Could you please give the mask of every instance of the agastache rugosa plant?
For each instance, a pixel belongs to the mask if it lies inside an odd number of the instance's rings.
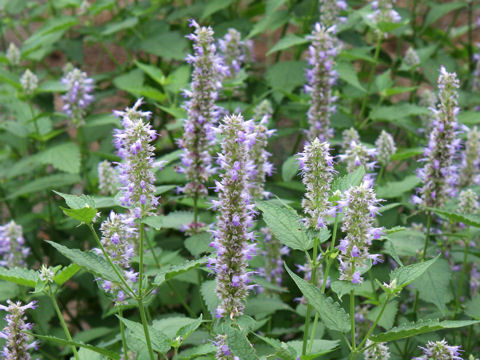
[[[382,233],[382,229],[374,226],[375,217],[378,213],[378,204],[380,200],[377,199],[371,183],[365,180],[361,185],[350,188],[345,194],[343,199],[339,201],[339,205],[343,210],[343,215],[342,230],[345,234],[338,247],[340,251],[339,259],[340,263],[340,280],[347,280],[353,283],[361,283],[363,279],[361,276],[361,270],[367,266],[367,260],[371,259],[374,265],[382,259],[379,254],[370,254],[369,249],[373,239],[379,239]]]
[[[347,9],[347,5],[346,1],[340,0],[320,0],[320,23],[324,26],[329,27],[335,25],[339,22],[343,23],[347,19],[339,14]]]
[[[386,166],[389,163],[392,156],[396,151],[395,142],[393,138],[390,134],[383,130],[375,143],[376,147],[376,157],[378,161],[382,166]]]
[[[242,39],[241,33],[235,29],[230,28],[223,38],[218,41],[219,45],[219,49],[223,57],[225,66],[227,66],[228,70],[228,77],[233,77],[240,71],[242,66],[247,60],[248,55],[250,52],[251,42],[250,40],[244,41]]]
[[[462,157],[460,169],[459,180],[459,187],[465,187],[473,185],[477,183],[478,179],[480,163],[480,133],[477,127],[473,127],[473,128],[469,130],[467,134],[467,138],[464,151],[462,153]]]
[[[413,358],[412,360],[462,360],[460,354],[462,351],[460,346],[450,346],[444,339],[439,341],[429,341],[425,347],[418,347],[422,350],[423,354],[422,356]]]
[[[308,38],[312,43],[308,49],[308,62],[311,68],[306,70],[307,84],[304,89],[310,96],[310,107],[307,114],[309,124],[308,137],[311,141],[317,137],[322,141],[326,141],[333,136],[333,129],[330,128],[330,117],[336,108],[334,104],[337,98],[332,95],[332,87],[335,83],[337,78],[336,70],[334,70],[335,59],[339,51],[338,44],[335,35],[335,26],[327,28],[316,22],[313,32]]]
[[[214,33],[211,27],[202,27],[192,19],[189,25],[194,28],[194,32],[186,37],[193,41],[194,54],[186,57],[187,62],[193,66],[193,72],[190,90],[184,90],[184,94],[188,99],[185,104],[187,112],[187,118],[184,122],[184,131],[183,138],[178,141],[178,145],[184,150],[181,156],[182,167],[178,168],[180,172],[185,173],[188,183],[183,187],[178,189],[185,194],[196,198],[206,196],[208,192],[204,185],[215,171],[212,166],[211,149],[216,143],[214,128],[220,116],[220,109],[215,104],[222,85],[221,81],[228,71],[224,65],[222,59],[216,52],[216,48],[213,37]]]
[[[13,43],[10,43],[7,50],[6,55],[7,60],[8,60],[11,65],[18,65],[20,62],[20,51],[17,46]]]
[[[3,360],[31,360],[31,350],[37,348],[37,344],[29,333],[32,330],[33,324],[26,321],[26,309],[34,309],[37,307],[36,300],[24,305],[20,302],[14,302],[10,300],[7,300],[7,305],[0,305],[0,311],[5,311],[8,313],[5,317],[6,326],[0,332],[0,338],[5,339],[5,344],[1,353]]]
[[[255,252],[254,233],[248,230],[253,224],[253,211],[254,205],[251,201],[248,175],[253,164],[249,159],[248,151],[251,145],[252,136],[249,132],[249,125],[239,113],[225,117],[218,129],[219,134],[223,137],[222,146],[222,151],[218,156],[218,162],[221,168],[221,181],[216,181],[216,190],[219,196],[219,201],[213,201],[213,207],[218,210],[217,221],[217,228],[212,232],[214,240],[211,244],[217,251],[217,258],[211,261],[214,265],[217,285],[216,290],[221,302],[217,310],[217,317],[227,317],[234,318],[243,314],[244,302],[250,287],[247,269],[247,261]]]
[[[371,2],[372,7],[374,11],[370,14],[368,16],[369,19],[376,24],[384,22],[397,23],[401,21],[401,18],[397,11],[393,10],[393,6],[396,1],[394,0],[376,0]]]
[[[94,99],[93,95],[91,94],[94,88],[94,81],[92,78],[88,78],[86,73],[77,68],[74,68],[66,74],[61,80],[62,84],[67,85],[67,90],[66,94],[62,96],[64,102],[63,109],[66,114],[71,118],[72,122],[76,127],[84,125],[85,121],[86,110],[93,101]]]
[[[216,339],[213,343],[216,347],[217,349],[215,357],[216,360],[240,360],[240,358],[236,356],[233,355],[230,349],[227,344],[227,336],[225,335],[217,335]]]
[[[345,154],[338,155],[338,157],[341,161],[346,163],[347,172],[352,172],[356,169],[361,166],[365,166],[370,171],[374,169],[376,163],[373,159],[376,154],[376,150],[367,147],[359,142],[352,140],[350,143],[350,147],[346,149]]]
[[[145,122],[150,118],[152,112],[146,112],[138,110],[142,103],[142,99],[138,99],[132,108],[128,108],[124,111],[114,111],[114,115],[121,118],[123,129],[115,129],[114,134],[114,143],[117,149],[118,154],[122,160],[118,165],[121,188],[122,195],[120,199],[123,206],[129,207],[136,219],[153,214],[153,210],[158,206],[158,198],[154,195],[155,191],[154,181],[156,180],[153,171],[155,166],[160,167],[153,159],[155,147],[150,143],[155,140],[157,135],[149,123]]]
[[[449,196],[452,195],[456,178],[456,169],[453,162],[455,154],[459,149],[460,141],[456,136],[457,122],[456,118],[459,111],[458,102],[458,95],[457,91],[459,84],[455,73],[448,73],[442,65],[440,71],[440,75],[438,80],[439,94],[439,103],[436,109],[432,108],[433,124],[433,129],[430,134],[428,146],[425,150],[424,155],[425,166],[417,172],[422,181],[423,185],[418,191],[419,196],[414,197],[414,202],[427,207],[441,207]]]
[[[21,85],[24,92],[28,95],[32,95],[38,86],[38,80],[37,76],[28,69],[27,69],[21,77],[20,80]]]
[[[30,253],[30,249],[26,246],[23,234],[22,226],[15,223],[12,219],[10,222],[0,227],[0,265],[11,268],[16,267],[20,267],[25,265],[25,260]]]
[[[366,341],[366,345],[367,349],[364,352],[364,360],[386,360],[390,359],[390,354],[388,346],[384,343],[376,343],[369,340]]]

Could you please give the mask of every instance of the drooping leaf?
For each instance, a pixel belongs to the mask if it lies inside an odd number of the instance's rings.
[[[80,209],[70,209],[62,207],[60,207],[64,213],[64,214],[77,220],[81,222],[81,223],[90,224],[95,217],[97,213],[97,209],[89,207],[85,207]]]
[[[350,317],[339,304],[335,302],[330,298],[321,293],[320,289],[302,279],[294,273],[285,265],[287,271],[305,297],[318,313],[322,321],[326,327],[332,330],[339,331],[344,333],[350,331]]]
[[[61,286],[62,285],[72,277],[80,270],[80,266],[76,264],[71,264],[66,267],[62,269],[58,272],[55,274],[54,281],[57,284]]]
[[[427,208],[432,211],[438,215],[446,218],[452,222],[459,222],[464,224],[467,225],[478,227],[480,227],[480,216],[478,215],[465,214],[461,214],[441,209],[433,208]]]
[[[23,268],[16,268],[8,269],[0,266],[0,279],[17,284],[34,288],[39,280],[39,276],[38,272],[29,269]]]
[[[264,202],[257,202],[257,207],[262,211],[264,220],[273,233],[275,237],[281,241],[285,245],[293,249],[307,251],[313,246],[313,240],[307,235],[307,231],[300,218],[293,209],[290,209],[276,205],[271,202]]]
[[[72,209],[81,209],[88,206],[94,208],[95,206],[95,201],[90,197],[86,195],[75,195],[62,193],[57,191],[53,190],[53,192],[65,199],[67,205]]]
[[[282,168],[282,179],[285,181],[289,181],[293,179],[297,173],[299,168],[298,160],[295,156],[291,156],[283,163]]]

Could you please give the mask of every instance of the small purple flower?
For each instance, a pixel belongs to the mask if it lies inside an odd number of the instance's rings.
[[[251,40],[243,41],[241,38],[241,34],[236,29],[230,28],[223,38],[218,41],[219,45],[219,50],[223,56],[224,62],[228,69],[228,76],[233,77],[240,71],[242,66],[247,60],[252,44]]]
[[[444,339],[440,341],[429,341],[425,347],[419,347],[423,352],[423,356],[414,358],[411,360],[462,360],[460,354],[462,351],[460,346],[450,346]]]
[[[329,143],[325,142],[321,143],[319,139],[315,138],[311,144],[306,144],[303,152],[297,155],[300,164],[300,168],[303,182],[306,188],[305,198],[302,201],[302,207],[304,211],[308,216],[305,220],[307,226],[316,229],[325,228],[327,224],[326,218],[330,216],[335,216],[335,209],[329,201],[329,192],[335,171],[333,168],[333,159],[330,155]]]
[[[332,94],[332,87],[335,83],[338,75],[334,69],[335,59],[339,51],[338,42],[335,36],[335,27],[324,28],[320,23],[316,23],[313,33],[308,37],[312,42],[308,50],[308,61],[311,68],[307,70],[306,74],[308,85],[305,86],[306,93],[310,94],[310,106],[307,115],[310,126],[308,133],[308,137],[310,141],[318,137],[321,142],[326,141],[333,136],[333,129],[330,128],[330,115],[335,112],[334,103],[336,99]]]
[[[363,281],[360,271],[367,266],[367,260],[370,259],[375,263],[382,260],[378,255],[369,253],[369,247],[372,243],[373,238],[378,235],[381,229],[374,227],[374,216],[377,212],[377,206],[380,201],[376,199],[375,193],[371,186],[371,182],[365,181],[360,185],[351,188],[346,192],[342,201],[343,213],[342,231],[347,235],[340,242],[338,248],[340,251],[339,259],[340,263],[340,280],[348,280],[354,283],[360,283]]]
[[[418,170],[418,174],[423,183],[422,187],[418,189],[419,196],[414,198],[414,202],[418,202],[421,206],[432,207],[441,207],[449,196],[454,195],[455,191],[456,174],[457,170],[453,162],[455,155],[459,150],[460,146],[460,139],[458,139],[456,130],[458,126],[456,118],[459,110],[458,105],[458,93],[459,83],[455,73],[448,73],[442,65],[440,71],[440,75],[438,80],[439,96],[440,102],[437,108],[431,108],[432,114],[434,116],[433,129],[430,134],[428,146],[425,150],[424,157],[425,164],[423,168]]]
[[[397,1],[393,0],[376,0],[371,2],[372,7],[374,11],[370,14],[368,16],[369,19],[376,24],[383,23],[381,22],[397,23],[402,20],[400,15],[393,8],[393,4]]]
[[[320,23],[325,26],[328,27],[332,26],[338,23],[342,23],[346,21],[346,18],[342,16],[339,16],[339,12],[347,10],[347,5],[346,1],[342,0],[320,0]]]
[[[248,122],[244,121],[242,116],[235,114],[224,118],[218,129],[223,138],[222,147],[222,152],[219,156],[219,163],[222,170],[221,175],[221,182],[217,184],[219,199],[217,221],[217,229],[212,231],[214,242],[210,245],[217,249],[217,258],[215,262],[215,269],[217,285],[216,290],[221,302],[216,314],[221,317],[226,316],[233,318],[243,314],[244,301],[251,286],[248,285],[247,260],[255,249],[255,245],[249,246],[248,241],[254,239],[253,234],[249,229],[253,224],[253,210],[254,204],[251,203],[248,176],[252,163],[249,159],[249,144],[247,140],[250,127]],[[232,168],[237,169],[235,176],[232,176]]]
[[[177,171],[184,173],[188,183],[179,190],[189,196],[206,196],[208,192],[205,183],[215,171],[212,165],[211,155],[212,149],[216,143],[216,136],[214,128],[221,114],[220,108],[214,104],[222,86],[221,81],[228,72],[228,68],[224,66],[222,58],[216,52],[212,27],[202,27],[192,20],[189,25],[195,28],[194,32],[186,37],[193,41],[194,54],[187,57],[187,62],[193,66],[191,89],[184,92],[188,99],[185,104],[187,112],[187,118],[184,122],[184,131],[183,138],[178,141],[178,145],[183,151],[181,158],[182,165]]]
[[[216,339],[212,343],[217,347],[216,360],[240,360],[240,358],[232,354],[227,344],[227,336],[225,335],[217,335]]]
[[[25,260],[30,253],[29,247],[25,245],[25,240],[23,236],[23,231],[21,225],[16,224],[12,219],[10,222],[0,227],[0,265],[2,266],[11,268],[16,267],[21,267],[25,265]]]
[[[143,119],[147,119],[151,116],[150,112],[139,111],[138,108],[142,103],[142,99],[138,99],[132,108],[128,108],[124,111],[114,111],[115,115],[121,118],[124,129],[114,129],[114,143],[117,149],[117,153],[124,160],[118,164],[118,169],[122,195],[120,199],[122,205],[130,208],[134,215],[138,218],[150,215],[158,204],[158,199],[154,196],[155,188],[154,184],[155,178],[153,171],[156,165],[153,159],[155,147],[150,143],[156,139],[157,135],[149,123],[145,123]]]
[[[36,309],[36,300],[22,306],[21,302],[14,302],[10,300],[7,300],[7,306],[4,305],[0,305],[0,311],[6,311],[7,313],[5,320],[7,324],[4,329],[0,332],[0,338],[4,338],[6,342],[1,353],[3,360],[30,360],[31,358],[30,351],[37,348],[37,344],[34,340],[32,336],[27,333],[33,329],[33,324],[26,322],[26,317],[25,313],[27,309]]]
[[[91,94],[94,88],[94,79],[88,78],[86,73],[77,68],[74,68],[65,75],[61,80],[62,83],[67,86],[67,90],[66,94],[62,96],[64,103],[63,109],[68,116],[71,117],[73,123],[76,127],[83,125],[87,107],[93,102],[94,98]]]
[[[367,170],[371,171],[374,169],[376,162],[373,160],[376,154],[376,150],[374,149],[368,148],[359,142],[351,140],[349,148],[347,146],[345,153],[338,156],[341,161],[346,163],[347,172],[351,173],[361,166],[365,166]]]

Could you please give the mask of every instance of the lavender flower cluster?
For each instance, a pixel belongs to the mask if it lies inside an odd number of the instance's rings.
[[[94,98],[91,94],[94,88],[94,79],[88,78],[86,73],[77,68],[74,68],[65,75],[61,80],[62,83],[67,86],[67,90],[66,94],[62,96],[64,103],[63,109],[67,115],[71,118],[74,125],[78,127],[84,124],[84,120],[86,113],[86,108],[93,102]]]
[[[337,78],[337,73],[333,68],[335,63],[335,59],[339,51],[338,42],[335,36],[335,26],[327,28],[316,22],[313,33],[308,37],[312,42],[308,50],[308,64],[313,67],[307,70],[306,74],[308,85],[305,85],[305,92],[310,94],[310,106],[307,115],[310,126],[308,133],[308,137],[311,141],[317,137],[322,141],[326,141],[333,136],[333,129],[330,128],[330,117],[336,108],[334,104],[337,98],[332,95],[332,87],[335,83]]]
[[[393,4],[397,1],[393,0],[376,0],[371,2],[372,7],[374,12],[368,15],[369,19],[376,24],[384,22],[397,23],[401,21],[401,18],[397,11],[393,10]]]
[[[223,136],[222,151],[218,156],[218,162],[222,170],[220,182],[216,181],[215,191],[219,193],[219,201],[213,201],[213,207],[218,210],[217,221],[217,228],[212,231],[214,240],[211,244],[217,251],[217,259],[210,261],[215,267],[217,284],[216,291],[222,302],[217,309],[217,317],[229,316],[233,318],[243,314],[244,302],[250,287],[249,282],[249,275],[246,270],[247,262],[255,252],[254,233],[248,230],[253,224],[253,213],[254,205],[251,201],[248,176],[254,163],[249,159],[248,152],[254,138],[254,134],[249,133],[249,125],[240,114],[235,114],[224,118],[217,131]]]
[[[20,267],[25,265],[25,260],[30,253],[30,249],[25,244],[25,240],[23,236],[23,231],[21,225],[16,224],[12,219],[10,222],[0,227],[0,266],[3,266],[11,268],[16,267]]]
[[[431,107],[432,115],[434,116],[433,129],[431,132],[428,146],[425,150],[424,155],[425,166],[418,171],[418,175],[422,181],[423,185],[418,191],[419,196],[414,196],[414,202],[427,207],[441,207],[447,198],[454,193],[454,187],[456,179],[456,169],[453,161],[455,154],[460,149],[460,139],[457,138],[457,122],[456,118],[459,111],[458,102],[458,95],[457,91],[459,84],[455,73],[448,73],[442,65],[440,71],[440,75],[438,80],[439,96],[440,102],[436,109]]]
[[[154,161],[153,157],[155,148],[151,143],[158,136],[149,123],[145,123],[143,119],[148,120],[152,113],[140,111],[138,109],[142,103],[142,99],[138,99],[132,108],[128,108],[124,111],[114,111],[115,115],[121,118],[124,129],[115,129],[114,134],[114,143],[117,149],[118,154],[122,160],[118,165],[122,193],[121,200],[122,205],[132,208],[135,217],[140,218],[152,214],[152,210],[156,208],[158,204],[158,198],[154,195],[155,191],[154,183],[155,179],[153,171],[154,167],[160,167]]]
[[[227,32],[223,38],[218,41],[219,45],[219,49],[223,56],[223,60],[228,69],[228,77],[233,77],[240,72],[242,65],[246,62],[252,46],[251,40],[243,41],[241,37],[241,33],[235,29],[229,28]]]
[[[106,195],[113,195],[117,193],[119,186],[119,175],[117,169],[109,161],[105,160],[98,163],[98,169],[99,189],[100,193]]]
[[[460,346],[451,346],[444,340],[439,341],[429,341],[425,347],[420,347],[423,352],[423,356],[414,358],[411,360],[462,360],[462,357],[460,356],[461,348]]]
[[[390,354],[388,346],[384,343],[375,343],[370,340],[367,340],[366,344],[365,344],[367,349],[364,352],[364,359],[367,360],[386,360],[390,359]]]
[[[302,207],[308,216],[305,220],[307,226],[316,229],[325,228],[327,223],[325,218],[335,216],[336,210],[329,201],[329,193],[331,184],[335,171],[333,168],[333,159],[330,155],[329,143],[325,142],[321,143],[319,139],[315,138],[311,144],[306,144],[303,152],[297,155],[300,166],[303,182],[306,188],[305,198],[302,201]]]
[[[360,269],[367,267],[367,260],[371,259],[374,265],[382,259],[379,254],[369,254],[369,247],[374,239],[379,239],[382,233],[382,229],[374,226],[374,219],[378,211],[378,204],[380,200],[376,199],[375,192],[371,187],[372,185],[369,181],[365,181],[360,185],[349,189],[345,194],[343,199],[339,201],[339,205],[344,211],[342,226],[342,230],[346,235],[340,242],[338,248],[341,252],[339,256],[340,266],[340,280],[348,280],[354,283],[360,283],[362,280]]]
[[[6,341],[1,353],[3,360],[31,360],[30,350],[37,349],[37,344],[29,333],[34,325],[28,322],[25,313],[27,309],[36,309],[36,304],[35,300],[23,306],[21,302],[12,302],[11,300],[7,300],[7,306],[3,305],[0,305],[0,310],[8,312],[5,318],[6,326],[0,333],[0,338],[2,338]]]
[[[216,360],[240,360],[240,358],[232,354],[227,344],[227,336],[225,335],[217,335],[216,339],[213,343],[217,348],[216,356]]]
[[[342,23],[346,21],[345,17],[340,16],[340,12],[347,10],[347,5],[346,1],[342,0],[320,0],[320,23],[326,27],[330,27],[338,23],[338,22]]]
[[[395,142],[392,136],[384,130],[382,130],[381,134],[375,143],[376,147],[376,157],[379,163],[384,166],[389,163],[392,156],[396,151],[396,147]]]
[[[219,91],[222,86],[221,79],[228,74],[228,68],[224,66],[222,58],[216,54],[216,48],[213,37],[214,33],[210,27],[202,27],[192,19],[189,26],[196,28],[194,32],[186,37],[193,41],[194,55],[189,55],[186,59],[188,63],[193,65],[193,70],[191,86],[191,90],[184,90],[184,94],[189,100],[184,104],[187,111],[187,118],[184,122],[184,134],[178,145],[184,150],[181,156],[182,167],[178,168],[180,172],[185,173],[188,183],[185,187],[178,189],[189,196],[206,196],[207,190],[204,184],[215,171],[211,163],[211,148],[216,142],[214,128],[220,116],[220,110],[215,104]]]
[[[347,172],[352,172],[356,170],[359,166],[365,166],[367,170],[372,171],[377,163],[373,160],[376,154],[376,149],[372,148],[368,148],[362,144],[358,141],[352,140],[346,150],[344,154],[337,155],[341,162],[342,161],[346,163]]]

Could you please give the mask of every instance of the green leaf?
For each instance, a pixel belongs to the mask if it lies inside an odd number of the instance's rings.
[[[427,271],[412,284],[412,287],[417,289],[419,292],[419,298],[424,301],[434,304],[444,315],[446,311],[446,304],[453,299],[453,295],[450,289],[450,281],[452,273],[449,263],[443,259],[439,259],[436,263],[431,266]]]
[[[211,15],[230,6],[233,2],[235,0],[210,0],[204,5],[204,9],[201,18],[202,21]]]
[[[41,83],[36,90],[37,92],[56,93],[62,93],[67,91],[67,85],[66,85],[60,82],[62,81],[56,80],[50,80]]]
[[[78,147],[76,144],[69,142],[52,147],[42,152],[37,155],[40,162],[44,164],[51,164],[55,168],[61,171],[73,174],[78,174],[80,171],[80,152]]]
[[[360,83],[358,79],[357,72],[351,63],[347,62],[338,62],[336,68],[338,73],[338,77],[347,83],[351,85],[362,92],[366,92],[366,91]]]
[[[220,304],[220,300],[217,295],[215,291],[216,287],[216,281],[214,280],[209,280],[202,283],[200,290],[201,294],[206,305],[208,309],[214,318],[215,318],[216,314],[216,310],[219,304]]]
[[[162,215],[162,219],[163,223],[162,227],[170,229],[176,229],[180,230],[184,225],[187,225],[193,222],[193,212],[185,211],[175,211],[166,215]]]
[[[153,283],[154,285],[158,286],[167,280],[196,268],[204,264],[208,261],[208,257],[204,257],[196,260],[189,260],[181,264],[173,265],[168,266],[161,269],[155,279]]]
[[[201,316],[190,323],[183,326],[177,331],[176,336],[176,337],[180,337],[183,341],[188,337],[202,324],[203,320],[203,315],[201,314],[199,315]]]
[[[169,32],[163,32],[155,34],[155,36],[150,37],[144,40],[140,43],[140,49],[150,54],[158,56],[167,61],[172,60],[184,60],[186,50],[188,43],[184,36],[180,32],[174,31]]]
[[[85,344],[83,342],[71,341],[64,339],[59,338],[49,335],[47,336],[36,334],[33,335],[40,340],[66,346],[72,346],[85,348],[92,351],[108,357],[109,359],[119,360],[120,358],[119,354],[110,350],[91,345]]]
[[[95,207],[95,202],[90,196],[84,195],[75,195],[62,193],[57,191],[53,190],[53,192],[60,196],[65,200],[67,205],[72,209],[81,209],[85,207]]]
[[[163,222],[163,218],[160,214],[160,216],[149,216],[142,219],[142,223],[143,223],[155,229],[156,230],[161,230]]]
[[[271,87],[276,90],[281,90],[285,92],[290,92],[297,87],[303,85],[305,82],[305,75],[304,71],[306,64],[304,61],[285,61],[279,62],[267,68],[266,77],[267,84]]]
[[[341,192],[346,192],[349,188],[360,185],[362,181],[365,174],[365,169],[362,165],[353,172],[339,178],[335,179],[332,185],[332,193],[338,190]]]
[[[305,355],[301,356],[302,352],[302,348],[303,342],[300,340],[295,340],[287,342],[287,345],[293,348],[296,352],[297,356],[300,356],[300,360],[312,360],[316,359],[320,356],[329,353],[333,351],[337,348],[339,344],[339,340],[330,340],[314,339],[311,350]]]
[[[152,326],[148,326],[151,343],[153,350],[157,351],[162,354],[164,354],[169,351],[170,347],[170,338],[162,332]],[[141,341],[146,345],[145,335],[144,330],[142,324],[137,322],[126,319],[119,316],[118,317],[125,325],[130,331],[133,336]]]
[[[76,249],[71,249],[66,247],[62,245],[51,241],[46,241],[63,255],[69,259],[74,263],[82,267],[86,270],[98,277],[107,280],[117,283],[121,281],[117,275],[106,260],[102,257],[93,252],[84,252],[80,250]]]
[[[23,268],[17,268],[9,269],[0,267],[0,279],[13,283],[34,288],[39,280],[39,276],[38,272],[29,269]]]
[[[398,311],[398,301],[392,301],[387,304],[383,313],[378,323],[378,325],[386,329],[391,329],[394,324],[396,315]],[[377,318],[381,311],[382,306],[380,305],[375,307],[368,313],[367,318],[373,322]]]
[[[374,120],[382,120],[389,121],[393,123],[399,123],[401,118],[409,117],[410,116],[429,115],[429,110],[423,107],[413,104],[406,103],[403,103],[390,106],[381,106],[376,108],[372,110],[371,118]]]
[[[380,333],[376,335],[372,335],[370,339],[376,342],[389,342],[414,336],[439,330],[457,328],[473,325],[479,323],[480,321],[449,321],[449,320],[440,322],[437,318],[436,320],[419,321],[415,323],[409,323],[403,324],[388,331]]]
[[[473,299],[469,300],[466,304],[465,314],[475,319],[480,319],[480,294],[477,294]]]
[[[429,268],[431,266],[439,259],[439,254],[438,256],[430,260],[410,265],[406,266],[399,267],[394,270],[390,273],[390,281],[396,279],[397,285],[402,288],[408,285],[424,274]]]
[[[275,237],[281,241],[285,245],[293,249],[306,251],[313,247],[313,240],[307,236],[307,231],[300,218],[295,210],[275,205],[271,202],[261,201],[256,204],[263,214],[263,218],[267,225],[272,231]]]
[[[248,298],[244,313],[248,315],[260,317],[264,317],[274,313],[280,310],[285,310],[292,311],[294,310],[278,298],[273,297],[261,296],[261,295],[254,298]]]
[[[266,14],[260,21],[256,23],[246,38],[251,38],[266,31],[274,31],[281,26],[289,21],[290,17],[288,11],[284,10],[277,10],[279,11],[274,11]]]
[[[295,156],[291,156],[283,163],[282,168],[282,179],[285,181],[289,181],[293,179],[297,173],[299,169],[299,164],[297,159]]]
[[[62,269],[57,273],[56,273],[54,278],[54,282],[60,286],[62,285],[72,277],[80,270],[80,266],[76,264],[71,264],[66,267]]]
[[[202,357],[202,355],[206,355],[215,353],[217,349],[216,346],[211,343],[206,343],[198,346],[192,347],[191,347],[183,351],[179,354],[181,360],[198,359],[211,359],[207,357]]]
[[[236,356],[243,360],[259,360],[252,346],[245,335],[239,330],[235,328],[228,326],[226,330],[227,340],[227,344],[231,352]]]
[[[294,273],[285,265],[286,270],[299,288],[302,293],[308,301],[308,303],[312,305],[318,313],[323,323],[327,328],[344,333],[350,331],[350,317],[338,303],[321,293],[320,289],[302,279]]]
[[[350,281],[337,280],[331,283],[331,288],[337,295],[341,299],[344,295],[348,294],[353,290],[356,295],[363,295],[367,297],[372,294],[372,285],[367,282],[363,282],[359,284],[354,284]]]
[[[419,147],[417,148],[413,148],[397,150],[397,152],[391,156],[391,161],[398,161],[407,159],[415,156],[422,155],[424,152],[424,148]]]
[[[468,225],[476,227],[480,227],[480,215],[461,214],[440,209],[434,208],[427,208],[427,209],[432,211],[438,215],[442,217],[446,218],[452,222],[458,222],[463,223],[466,225]]]
[[[182,328],[187,327],[198,322],[200,320],[201,324],[201,318],[195,319],[190,318],[186,317],[174,316],[170,316],[165,318],[154,320],[152,324],[152,327],[160,331],[166,335],[171,339],[175,339]]]
[[[291,33],[289,33],[278,41],[267,53],[266,55],[268,56],[273,53],[275,52],[284,50],[294,46],[304,44],[309,42],[309,40],[304,37],[301,37]]]
[[[382,92],[389,88],[390,88],[393,83],[391,79],[391,70],[389,69],[382,74],[376,76],[375,79],[375,84],[377,88],[377,91],[381,93]]]
[[[97,213],[97,209],[89,207],[85,207],[80,209],[70,209],[62,207],[60,207],[64,213],[64,214],[77,220],[81,222],[81,223],[90,224],[96,215]]]
[[[151,65],[140,63],[142,62],[134,61],[137,66],[154,80],[162,86],[165,82],[165,77],[161,69]]]
[[[129,17],[131,18],[126,18],[125,20],[118,22],[108,23],[104,30],[101,33],[102,36],[107,36],[123,30],[125,30],[134,27],[138,24],[138,18],[136,17]]]
[[[206,232],[201,233],[192,235],[186,239],[184,243],[185,247],[193,256],[197,257],[203,253],[211,253],[215,250],[210,246],[211,238],[211,234]]]
[[[262,336],[257,334],[255,334],[256,336],[275,349],[277,352],[275,355],[280,357],[283,360],[296,360],[298,352],[290,345],[279,340]]]
[[[461,8],[465,6],[465,2],[449,2],[443,4],[439,3],[435,3],[434,6],[431,6],[423,24],[424,29],[434,22],[438,20],[450,12]]]
[[[78,175],[70,174],[65,174],[57,174],[45,176],[36,180],[29,182],[10,194],[7,198],[8,199],[35,192],[57,188],[78,183],[82,180]]]

